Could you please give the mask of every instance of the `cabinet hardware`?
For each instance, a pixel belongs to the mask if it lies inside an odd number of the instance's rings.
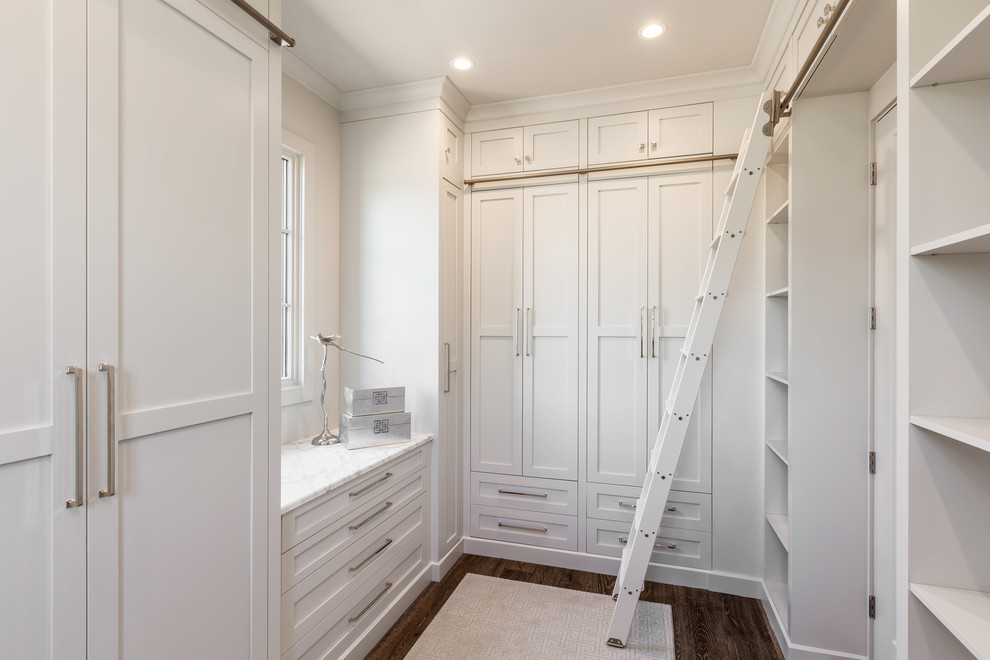
[[[520,164],[521,163],[521,159],[517,156],[518,157],[514,157],[515,162],[516,164]]]
[[[876,474],[876,451],[870,451],[868,458],[868,464],[869,474],[874,475]]]
[[[874,330],[876,329],[876,320],[877,322],[876,313],[876,307],[871,307],[869,315],[869,329]]]
[[[358,621],[383,598],[392,587],[394,583],[388,582],[385,585],[383,590],[357,615],[348,619],[348,623],[352,624]]]
[[[643,358],[645,357],[644,341],[645,329],[645,307],[641,307],[640,310],[640,345],[641,353],[640,357]]]
[[[666,510],[669,512],[676,512],[677,508],[676,506],[672,507],[668,507]]]
[[[635,509],[637,505],[634,503],[627,503],[622,501],[618,501],[618,506],[622,507],[631,508]]]
[[[394,476],[392,472],[387,472],[384,476],[377,480],[356,491],[350,492],[348,497],[357,497],[361,495],[371,489]]]
[[[281,46],[286,46],[290,48],[295,46],[295,40],[279,28],[258,11],[245,0],[230,0],[237,6],[268,30],[270,39]]]
[[[358,571],[362,568],[369,562],[381,553],[393,543],[393,539],[386,539],[386,542],[379,548],[373,552],[358,564],[348,568],[348,572],[354,572]]]
[[[651,337],[650,341],[651,347],[651,358],[656,358],[656,325],[657,307],[653,305],[651,313]]]
[[[393,502],[386,502],[385,505],[370,515],[358,524],[349,526],[349,531],[355,531],[359,529],[375,518],[384,513],[393,506]]]
[[[542,533],[546,533],[549,529],[545,527],[539,528],[515,525],[498,522],[498,527],[503,528],[507,528]]]
[[[516,491],[504,490],[500,488],[496,491],[500,494],[505,494],[525,496],[531,497],[542,498],[547,498],[549,494],[545,493],[529,493]]]
[[[640,143],[639,148],[640,151],[644,151],[646,146],[646,144],[644,143]]]
[[[444,344],[446,355],[446,382],[445,386],[444,393],[450,393],[450,345],[448,342],[444,342]]]
[[[875,596],[870,595],[868,599],[868,614],[869,618],[874,619],[876,618],[876,601]]]
[[[656,150],[658,146],[658,142],[656,141],[652,141],[651,144],[651,148],[654,150]]]
[[[520,356],[518,337],[520,308],[516,307],[514,311],[513,316],[513,341],[514,353],[516,357]]]
[[[107,488],[100,490],[98,494],[100,498],[115,496],[115,475],[116,453],[115,430],[115,371],[113,366],[107,363],[100,363],[97,368],[101,372],[106,372],[107,394]]]
[[[531,308],[527,307],[525,311],[525,333],[526,331],[525,340],[525,354],[527,357],[531,355],[532,346],[531,348],[533,333]]]
[[[654,544],[654,548],[676,549],[676,544],[666,544],[658,542]],[[628,543],[627,537],[619,537],[618,539],[619,543],[624,544]]]
[[[450,147],[446,147],[444,153],[448,155],[451,153],[451,149]]]
[[[66,500],[66,508],[73,508],[82,506],[84,502],[83,482],[84,478],[83,471],[84,444],[83,433],[83,420],[82,368],[67,365],[65,373],[74,377],[75,450],[75,498]]]
[[[532,162],[532,160],[531,156],[527,155],[525,157],[525,161],[528,163]]]

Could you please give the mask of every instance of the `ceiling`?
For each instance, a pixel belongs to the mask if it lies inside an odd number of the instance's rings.
[[[297,40],[294,54],[343,93],[448,76],[472,106],[752,66],[775,0],[457,0],[282,0],[282,27]],[[642,40],[636,33],[642,25],[655,22],[665,24],[668,32],[655,40]],[[475,61],[475,68],[465,72],[451,69],[450,60],[462,56]],[[794,0],[776,0],[775,11],[793,8]]]

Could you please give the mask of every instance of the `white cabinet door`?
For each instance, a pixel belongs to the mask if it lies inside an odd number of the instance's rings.
[[[85,55],[85,1],[56,0],[49,2],[13,2],[17,28],[10,30],[0,45],[0,80],[5,100],[0,105],[0,206],[3,210],[0,233],[0,307],[3,311],[0,365],[0,584],[0,658],[85,658],[85,624],[86,518],[91,501],[86,497],[84,476],[76,476],[85,459],[82,434],[85,374],[66,374],[67,366],[85,369]]]
[[[524,127],[524,171],[529,171],[578,167],[578,120],[566,121]]]
[[[592,165],[639,160],[648,158],[647,144],[648,138],[648,113],[644,111],[588,118],[588,164]]]
[[[268,220],[272,204],[271,141],[280,131],[269,122],[269,89],[278,82],[277,54],[271,74],[268,35],[246,17],[238,29],[195,0],[123,0],[90,4],[88,78],[89,192],[87,370],[89,377],[88,657],[101,659],[203,657],[230,659],[265,656],[268,652],[269,525],[272,513],[269,466],[278,449],[269,443],[271,400],[269,264],[279,259]]]
[[[463,183],[464,174],[463,157],[464,153],[463,142],[464,134],[451,120],[439,112],[440,130],[440,150],[441,176],[452,184],[460,187]]]
[[[647,329],[647,295],[649,251],[648,181],[642,178],[589,182],[588,187],[588,430],[588,481],[642,486],[648,453],[648,412],[647,379],[649,360]]]
[[[471,175],[475,177],[496,174],[519,172],[523,171],[523,128],[510,128],[499,130],[472,133],[472,153],[471,157],[472,167]]]
[[[577,184],[525,188],[524,195],[523,406],[523,475],[577,480],[579,406],[579,225]]]
[[[522,475],[522,376],[523,272],[523,192],[519,189],[473,193],[472,198],[472,299],[471,438],[471,465],[473,470]]]
[[[649,158],[665,158],[712,153],[713,143],[713,103],[704,103],[652,110],[649,113]]]

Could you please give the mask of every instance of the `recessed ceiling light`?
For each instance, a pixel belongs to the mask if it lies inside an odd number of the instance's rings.
[[[666,27],[661,24],[648,24],[639,29],[639,36],[644,39],[652,39],[661,35],[666,31]]]
[[[467,70],[472,68],[474,64],[472,61],[466,58],[454,58],[450,63],[452,67],[458,70]]]

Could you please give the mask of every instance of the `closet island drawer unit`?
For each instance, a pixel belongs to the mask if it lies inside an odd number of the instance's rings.
[[[712,566],[712,541],[710,532],[661,527],[651,559],[651,563],[663,564],[709,570]],[[628,542],[631,526],[621,522],[587,519],[587,548],[589,553],[619,557]]]
[[[628,486],[597,484],[587,484],[587,517],[612,521],[632,522],[634,516],[637,500],[641,493],[641,489]],[[661,524],[664,527],[702,531],[712,531],[711,494],[671,490],[666,505]]]
[[[401,614],[401,610],[429,581],[428,568],[430,483],[429,446],[430,436],[418,434],[408,443],[350,451],[340,446],[314,447],[307,442],[282,447],[282,471],[281,658],[328,658],[361,657]]]

